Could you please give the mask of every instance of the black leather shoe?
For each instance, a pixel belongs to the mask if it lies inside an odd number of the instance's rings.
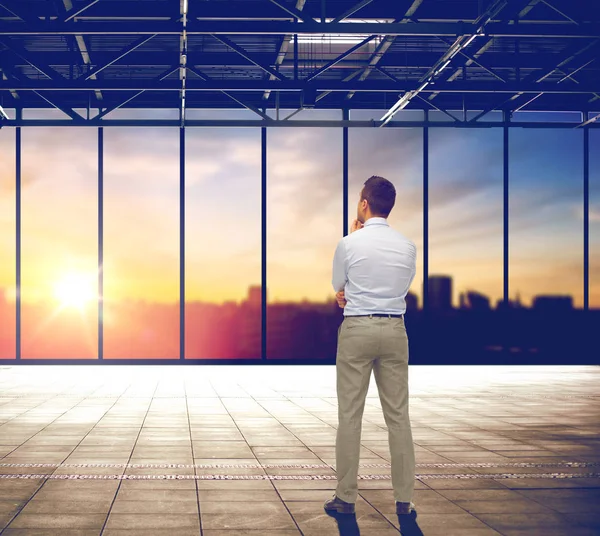
[[[415,505],[411,502],[397,502],[396,500],[396,511],[397,515],[407,515],[414,511],[416,511],[415,509]]]
[[[324,509],[329,512],[334,511],[341,514],[355,514],[355,504],[346,502],[334,495],[333,498],[325,502]]]

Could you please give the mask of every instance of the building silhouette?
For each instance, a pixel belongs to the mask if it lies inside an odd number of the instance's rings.
[[[533,301],[533,309],[540,312],[568,312],[573,310],[573,300],[572,296],[550,295],[536,296]]]
[[[418,308],[418,298],[414,293],[410,292],[408,292],[405,299],[407,311],[416,311]]]
[[[452,309],[452,280],[451,276],[433,275],[428,278],[429,289],[428,300],[429,309],[433,311],[448,311]]]
[[[250,286],[248,290],[247,303],[251,308],[255,308],[260,309],[262,304],[262,286]]]
[[[411,350],[418,360],[434,361],[451,349],[460,349],[460,358],[465,362],[500,359],[498,349],[539,362],[550,355],[571,355],[575,344],[583,357],[591,343],[600,310],[585,312],[574,308],[574,297],[566,295],[539,295],[532,298],[532,306],[522,306],[519,295],[506,302],[499,300],[493,311],[488,296],[474,290],[460,293],[460,306],[452,315],[452,277],[442,275],[429,277],[431,315],[422,315],[416,294],[409,292],[405,298],[410,317]],[[262,352],[262,335],[266,335],[267,359],[293,359],[312,360],[335,359],[338,329],[343,317],[343,309],[339,308],[333,296],[324,302],[302,301],[268,303],[266,332],[262,325],[262,291],[260,285],[249,287],[242,302],[227,301],[220,304],[195,301],[185,303],[185,358],[190,359],[260,359]],[[179,303],[158,303],[136,300],[105,304],[103,322],[105,358],[171,358],[179,356]],[[89,314],[83,326],[81,314],[65,309],[38,338],[31,335],[53,315],[53,304],[32,304],[24,302],[21,309],[22,323],[21,355],[27,358],[94,358],[97,352],[95,340],[87,341],[83,337],[73,338],[73,331],[95,333],[95,318]],[[16,352],[16,323],[15,304],[0,290],[0,357],[11,358]],[[562,331],[552,327],[555,321],[561,323]],[[51,345],[45,338],[52,332]]]
[[[479,311],[489,311],[491,307],[490,306],[490,299],[486,296],[480,293],[474,291],[470,291],[466,293],[466,307],[469,309]]]

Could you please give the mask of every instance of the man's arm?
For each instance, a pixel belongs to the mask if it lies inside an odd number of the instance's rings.
[[[333,264],[332,284],[336,293],[344,289],[347,281],[347,267],[346,250],[343,238],[338,244],[334,255]]]
[[[417,251],[416,246],[414,246],[415,254],[414,264],[413,264],[412,268],[412,272],[411,274],[409,283],[408,288],[410,291],[410,288],[416,275],[416,269]]]

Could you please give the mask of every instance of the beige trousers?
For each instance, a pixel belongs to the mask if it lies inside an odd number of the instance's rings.
[[[338,423],[336,446],[337,496],[347,502],[356,503],[358,492],[357,478],[359,462],[362,419],[371,373],[374,373],[388,433],[391,462],[392,481],[395,501],[408,502],[413,499],[415,466],[414,448],[409,417],[408,368],[408,339],[403,318],[377,317],[362,317],[346,317],[338,330],[338,345],[336,362],[338,406]]]

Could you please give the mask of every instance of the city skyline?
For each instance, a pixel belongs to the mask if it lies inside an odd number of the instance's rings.
[[[495,303],[496,307],[506,305],[503,298],[494,300],[473,286],[468,286],[459,291],[454,290],[454,280],[451,274],[430,274],[428,278],[429,282],[429,293],[430,301],[435,301],[438,295],[443,295],[443,301],[452,308],[466,308],[463,303],[463,298],[470,294],[487,299],[491,306]],[[258,284],[248,286],[245,296],[237,300],[224,300],[220,302],[186,299],[186,304],[197,304],[209,306],[220,306],[225,307],[233,305],[238,306],[248,304],[257,308],[261,307],[262,287]],[[284,300],[277,298],[270,300],[268,286],[266,292],[268,305],[326,305],[337,304],[335,293],[331,293],[330,297],[320,301],[311,300],[305,297],[300,300]],[[518,290],[509,295],[508,304],[517,305],[522,308],[534,308],[536,300],[542,298],[559,299],[568,298],[574,302],[572,295],[558,293],[542,294],[533,295],[532,300],[529,306],[522,300],[521,294]],[[172,302],[156,302],[142,298],[120,300],[124,303],[143,303],[149,305],[179,305],[179,299]],[[15,304],[17,295],[0,287],[0,304]],[[418,309],[423,309],[423,302],[419,298],[419,294],[414,291],[415,286],[414,282],[407,294],[407,299],[413,303],[417,303]],[[83,305],[87,308],[94,309],[100,301],[107,302],[94,295]],[[435,285],[446,280],[450,283],[448,289],[438,290]],[[33,306],[48,306],[48,301],[40,301],[27,303]],[[454,293],[458,291],[458,303],[453,299]],[[69,305],[62,303],[62,309]],[[600,309],[600,307],[590,307],[590,309]]]
[[[104,304],[102,325],[98,324],[97,303],[55,309],[45,304],[21,304],[21,359],[97,359],[99,354],[99,328],[102,327],[102,354],[104,359],[180,359],[180,305],[176,303],[162,303],[124,301]],[[487,296],[475,291],[462,296],[458,308],[450,304],[452,277],[432,274],[429,287],[429,315],[424,315],[422,306],[413,292],[407,295],[407,322],[411,335],[411,342],[421,359],[427,359],[421,349],[433,332],[451,338],[456,348],[468,346],[470,352],[482,352],[490,358],[498,358],[497,352],[506,345],[524,352],[529,348],[545,347],[548,352],[547,322],[560,317],[565,325],[582,332],[582,342],[593,336],[593,331],[583,327],[597,321],[600,309],[592,309],[587,313],[573,308],[572,296],[537,296],[533,307],[529,308],[515,301],[492,304]],[[185,301],[185,359],[259,359],[262,353],[261,286],[250,286],[243,302],[228,302],[220,304]],[[329,302],[268,302],[266,309],[266,354],[269,359],[334,359],[338,327],[344,315],[333,296]],[[0,316],[4,320],[0,327],[0,359],[14,359],[16,355],[16,329],[15,304],[6,301],[0,292]],[[466,333],[472,334],[467,345]],[[567,337],[568,329],[561,338]]]
[[[106,300],[141,299],[166,303],[179,301],[179,175],[178,128],[105,128],[104,185],[104,295]],[[188,129],[186,168],[186,297],[216,303],[242,299],[247,287],[260,281],[260,133],[258,129],[222,129]],[[271,297],[279,301],[326,301],[330,295],[331,259],[342,230],[341,129],[294,128],[268,130],[267,267]],[[94,129],[23,128],[22,219],[22,300],[52,299],[65,271],[97,277],[97,134]],[[511,129],[510,280],[511,297],[518,291],[527,305],[535,293],[569,293],[580,308],[583,300],[583,268],[580,134],[567,131],[540,130],[532,137],[529,130]],[[502,294],[502,233],[501,130],[432,129],[430,133],[430,272],[451,273],[455,281],[453,303],[470,284],[496,301]],[[362,182],[373,173],[389,177],[395,184],[399,195],[389,223],[417,244],[418,256],[414,293],[422,295],[422,129],[350,129],[349,196],[349,222],[353,218]],[[14,287],[15,278],[14,211],[14,131],[5,128],[0,135],[1,166],[0,173],[0,287]],[[600,161],[591,150],[590,175],[590,306],[600,305]],[[304,111],[300,116],[319,119],[337,117],[338,111]],[[237,111],[230,115],[241,118],[252,112]],[[599,133],[591,131],[592,148]],[[358,119],[370,112],[351,112]],[[143,118],[147,112],[138,109],[135,116]],[[229,112],[211,111],[225,118]]]

